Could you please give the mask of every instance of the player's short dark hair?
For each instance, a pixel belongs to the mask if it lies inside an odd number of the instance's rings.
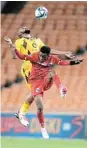
[[[46,46],[42,46],[40,50],[40,52],[45,53],[48,55],[49,55],[51,51],[50,47]]]

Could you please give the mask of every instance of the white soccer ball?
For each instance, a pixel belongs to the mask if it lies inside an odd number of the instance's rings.
[[[35,11],[35,17],[39,19],[46,19],[48,15],[48,11],[45,7],[41,6],[42,7],[38,7]]]

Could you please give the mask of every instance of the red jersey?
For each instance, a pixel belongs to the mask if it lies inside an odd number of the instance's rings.
[[[29,82],[32,81],[34,81],[38,79],[42,79],[43,82],[44,77],[47,76],[50,71],[51,71],[52,67],[52,66],[57,65],[65,65],[63,66],[68,65],[70,65],[70,61],[65,60],[65,61],[58,58],[57,56],[49,55],[46,61],[42,63],[40,62],[39,53],[40,52],[35,53],[31,55],[23,55],[19,53],[19,52],[15,50],[16,54],[19,58],[23,60],[27,60],[31,61],[32,65],[32,69],[29,77]]]

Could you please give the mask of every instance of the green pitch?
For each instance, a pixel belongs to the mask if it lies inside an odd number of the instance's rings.
[[[59,140],[55,139],[56,140],[50,139],[51,140],[38,139],[22,138],[16,138],[6,137],[8,138],[4,137],[2,138],[1,139],[1,148],[87,148],[87,141],[83,140],[63,140],[57,139]]]

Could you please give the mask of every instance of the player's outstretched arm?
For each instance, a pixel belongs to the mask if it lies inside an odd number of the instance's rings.
[[[72,61],[64,60],[60,60],[58,64],[61,65],[65,65],[63,66],[70,65],[76,65],[81,63],[81,61],[82,63],[84,59],[78,60],[80,59],[75,59],[77,60],[70,60]]]
[[[76,65],[81,63],[81,61],[82,63],[84,59],[80,59],[70,60],[62,60],[57,57],[56,55],[54,58],[53,56],[53,60],[55,64],[66,66],[69,65]]]

